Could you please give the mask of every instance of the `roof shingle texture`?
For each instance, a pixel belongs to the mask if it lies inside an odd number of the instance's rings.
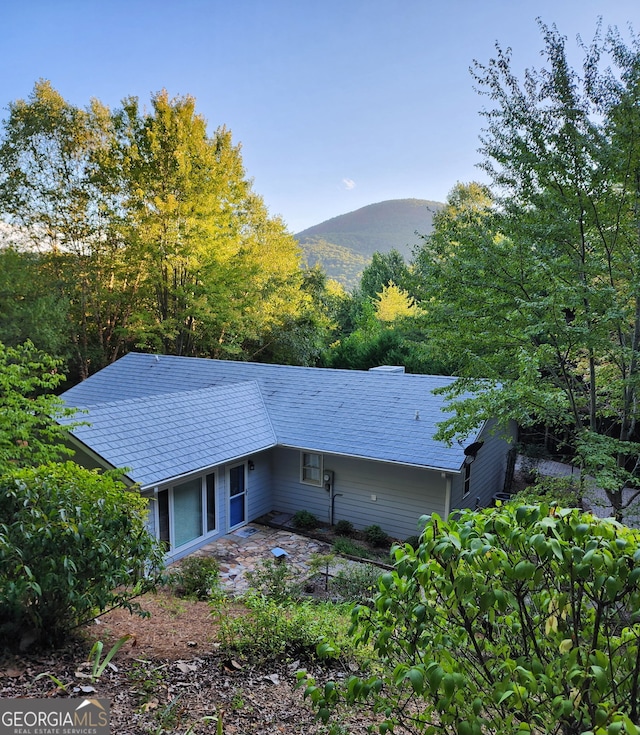
[[[74,435],[114,465],[131,467],[130,477],[145,486],[198,469],[219,464],[278,444],[323,453],[332,453],[458,472],[464,459],[463,447],[455,443],[450,447],[433,439],[438,423],[446,417],[444,397],[432,394],[434,389],[451,384],[456,378],[375,371],[339,370],[130,353],[62,395],[67,405],[88,409],[88,416],[79,416],[92,426],[74,429]]]

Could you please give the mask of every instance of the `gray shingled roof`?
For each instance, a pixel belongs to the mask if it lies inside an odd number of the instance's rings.
[[[331,453],[458,472],[464,460],[463,447],[457,444],[450,447],[433,439],[437,423],[445,418],[443,397],[434,395],[433,389],[451,384],[451,377],[313,368],[130,353],[62,395],[67,404],[88,409],[91,426],[74,429],[75,436],[114,465],[131,467],[130,476],[145,485],[253,453],[277,444],[322,453]]]

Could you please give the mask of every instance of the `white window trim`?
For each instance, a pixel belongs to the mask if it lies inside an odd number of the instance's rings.
[[[198,477],[182,478],[178,481],[171,484],[157,487],[154,506],[155,524],[155,532],[156,538],[160,539],[160,512],[157,500],[157,494],[165,489],[168,493],[169,523],[169,546],[168,553],[172,554],[179,550],[186,549],[199,542],[202,538],[215,535],[218,531],[219,525],[219,496],[218,473],[215,469],[199,476],[201,483],[201,507],[202,511],[201,518],[201,534],[193,539],[179,546],[175,546],[175,535],[174,522],[175,514],[173,502],[174,498],[174,487],[178,486],[189,481],[189,479],[198,479]],[[214,509],[215,529],[207,530],[208,515],[207,496],[207,475],[214,475]]]
[[[318,452],[300,451],[300,482],[303,484],[311,485],[315,487],[321,487],[323,483],[322,476],[323,478],[323,455]],[[305,465],[304,464],[304,455],[313,455],[319,457],[319,477],[318,481],[307,479],[305,479],[304,474]]]

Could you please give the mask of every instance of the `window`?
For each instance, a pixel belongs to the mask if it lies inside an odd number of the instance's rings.
[[[199,477],[159,491],[158,496],[158,536],[168,550],[182,546],[210,532],[215,531],[216,521],[215,473],[211,473],[205,477]]]
[[[170,547],[169,507],[169,490],[163,490],[158,493],[159,530],[158,535],[159,539],[162,543],[164,550],[168,551]]]
[[[173,487],[173,506],[174,516],[173,520],[174,532],[174,546],[181,546],[197,538],[202,535],[202,482],[200,478]]]
[[[471,463],[465,463],[464,478],[463,494],[463,498],[469,494],[470,490]]]
[[[301,457],[301,481],[304,483],[320,486],[322,483],[322,456],[319,454],[302,452]]]
[[[209,532],[214,531],[216,527],[215,491],[215,474],[212,473],[206,476],[206,496],[207,522],[206,531]]]

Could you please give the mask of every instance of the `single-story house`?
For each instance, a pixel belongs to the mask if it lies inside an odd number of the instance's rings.
[[[71,428],[70,439],[76,451],[76,461],[88,467],[126,468],[126,478],[151,500],[149,523],[155,534],[167,544],[169,559],[176,559],[270,511],[289,513],[307,509],[324,523],[347,519],[360,529],[376,523],[391,536],[401,539],[417,533],[419,517],[433,511],[446,518],[453,508],[486,506],[503,487],[509,445],[506,439],[483,426],[463,443],[450,446],[433,439],[438,423],[446,417],[445,400],[433,391],[454,381],[451,377],[406,374],[403,369],[388,366],[367,371],[338,370],[134,353],[130,353],[61,395],[66,404],[84,410],[74,418],[88,424]]]

